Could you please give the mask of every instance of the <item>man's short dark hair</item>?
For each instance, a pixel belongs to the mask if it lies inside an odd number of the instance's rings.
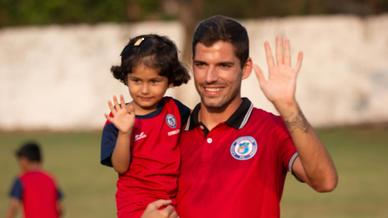
[[[195,47],[197,43],[202,43],[206,46],[210,46],[219,41],[223,41],[228,42],[232,44],[234,48],[236,57],[240,60],[241,67],[243,67],[247,60],[249,56],[249,38],[246,29],[236,20],[232,18],[220,15],[216,15],[206,19],[200,22],[197,27],[195,31],[193,37],[192,46],[192,50],[193,58],[195,55]]]
[[[16,152],[17,159],[18,158],[25,158],[30,161],[33,162],[39,162],[39,164],[42,160],[42,157],[40,149],[40,146],[35,142],[31,141],[23,144],[20,147]]]

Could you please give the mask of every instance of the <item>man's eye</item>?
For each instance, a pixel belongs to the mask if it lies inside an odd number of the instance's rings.
[[[229,64],[220,64],[220,66],[219,64],[220,68],[224,69],[228,69],[232,66]]]
[[[197,67],[204,67],[205,65],[205,64],[200,62],[196,62],[194,65]]]

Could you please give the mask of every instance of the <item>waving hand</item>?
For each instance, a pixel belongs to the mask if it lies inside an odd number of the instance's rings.
[[[297,61],[295,66],[292,66],[291,61],[290,47],[290,43],[288,39],[279,35],[276,39],[276,62],[273,56],[271,49],[270,44],[266,41],[264,45],[265,49],[266,59],[268,67],[268,78],[265,78],[260,68],[255,64],[254,67],[260,86],[264,94],[276,107],[280,104],[289,104],[295,102],[296,80],[302,64],[303,57],[303,53],[301,52],[298,53]]]
[[[109,100],[108,105],[110,109],[113,116],[113,117],[108,116],[110,115],[105,114],[106,119],[107,119],[116,126],[119,130],[120,131],[125,133],[130,131],[133,128],[135,120],[135,115],[134,110],[132,105],[129,105],[127,109],[123,95],[120,95],[120,104],[116,96],[113,97],[113,103]]]

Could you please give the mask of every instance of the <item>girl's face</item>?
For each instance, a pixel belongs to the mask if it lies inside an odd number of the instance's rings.
[[[160,76],[158,70],[148,67],[143,64],[140,64],[133,69],[132,73],[128,74],[127,82],[130,94],[133,100],[136,115],[144,115],[154,111],[157,109],[157,105],[164,95],[166,91],[169,86],[168,81],[168,77]]]

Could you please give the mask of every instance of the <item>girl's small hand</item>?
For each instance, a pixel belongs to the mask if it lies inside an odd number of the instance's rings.
[[[123,95],[120,95],[120,104],[118,101],[117,97],[113,95],[113,104],[112,101],[108,101],[108,105],[110,109],[113,116],[108,116],[110,115],[105,114],[106,119],[108,120],[116,126],[121,133],[130,133],[134,125],[135,121],[135,114],[133,106],[131,105],[126,106]]]

